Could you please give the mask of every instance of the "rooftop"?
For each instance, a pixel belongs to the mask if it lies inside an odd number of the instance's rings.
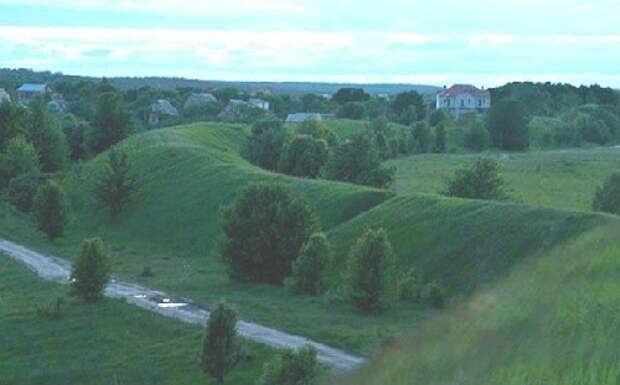
[[[490,97],[490,93],[488,90],[480,89],[472,85],[462,84],[456,84],[449,88],[441,90],[438,94],[442,96],[454,97],[462,94],[467,93],[476,97]]]
[[[47,86],[44,84],[40,84],[26,83],[19,87],[16,91],[23,92],[43,93],[47,92],[46,91]]]

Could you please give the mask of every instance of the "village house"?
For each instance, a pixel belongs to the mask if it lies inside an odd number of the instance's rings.
[[[251,98],[248,102],[251,106],[267,111],[270,109],[270,103],[267,101],[261,99],[255,98]]]
[[[191,114],[203,110],[209,106],[218,102],[217,98],[213,94],[209,93],[192,93],[187,99],[184,104],[183,109],[186,114]]]
[[[436,108],[439,110],[444,110],[449,112],[457,119],[463,115],[483,113],[491,107],[491,95],[489,91],[484,89],[480,89],[472,85],[465,85],[459,84],[439,91],[436,98]]]
[[[54,93],[51,97],[51,101],[47,104],[49,110],[55,113],[64,114],[69,112],[69,105],[64,99],[62,95],[58,93]]]
[[[6,91],[5,89],[1,88],[0,89],[0,103],[1,103],[5,101],[11,102],[11,98],[10,96]]]
[[[48,95],[50,91],[46,84],[38,84],[26,83],[17,89],[17,94],[18,102],[22,105],[27,106],[33,101],[40,97],[44,98]]]
[[[149,126],[158,126],[161,122],[163,120],[167,118],[176,117],[179,115],[178,111],[168,100],[160,99],[150,105],[147,111],[147,121]]]

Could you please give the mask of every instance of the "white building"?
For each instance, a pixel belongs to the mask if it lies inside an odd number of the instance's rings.
[[[482,113],[491,107],[491,95],[489,91],[484,89],[480,89],[472,85],[455,85],[449,88],[446,88],[438,92],[436,99],[436,108],[447,111],[457,118],[465,114],[478,113]]]
[[[251,98],[248,102],[251,106],[267,111],[270,109],[270,103],[267,101],[261,99],[255,98]]]

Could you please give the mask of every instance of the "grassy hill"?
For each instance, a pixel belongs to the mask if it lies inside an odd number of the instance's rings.
[[[199,361],[204,331],[197,327],[183,324],[108,298],[98,305],[86,305],[69,296],[67,286],[44,282],[23,267],[1,255],[0,281],[0,371],[2,384],[93,384],[213,384],[212,379],[200,370]],[[226,384],[250,385],[262,371],[262,365],[273,355],[273,351],[260,345],[247,343],[248,360],[243,360],[227,379]],[[52,319],[38,313],[38,308],[49,308],[59,297],[62,301],[59,319]]]
[[[614,172],[620,170],[620,148],[592,148],[584,149],[545,151],[534,151],[523,153],[511,153],[500,157],[503,173],[512,190],[511,200],[537,206],[544,206],[565,209],[590,210],[594,191]],[[412,157],[402,158],[389,163],[397,168],[396,180],[392,190],[400,194],[417,192],[428,193],[437,193],[445,188],[446,180],[451,177],[456,169],[473,162],[478,155],[417,155]]]
[[[363,120],[335,119],[337,120],[332,120],[324,121],[323,124],[328,127],[334,132],[337,133],[340,138],[347,138],[355,135],[359,133],[363,132],[368,129],[369,121]],[[390,122],[389,127],[399,132],[408,134],[410,132],[410,128],[406,126],[395,123]]]
[[[618,345],[620,341],[620,242],[617,237],[620,225],[615,222],[576,237],[557,247],[540,258],[521,265],[513,271],[507,279],[482,291],[461,306],[425,323],[409,338],[404,338],[391,347],[360,373],[350,378],[340,378],[333,382],[339,384],[375,385],[389,384],[393,385],[434,384],[484,385],[499,384],[512,385],[567,384],[596,385],[617,384],[620,374]]]

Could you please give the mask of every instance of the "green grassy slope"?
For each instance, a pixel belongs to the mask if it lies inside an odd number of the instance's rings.
[[[67,295],[68,290],[66,286],[44,282],[21,266],[4,256],[0,256],[0,383],[25,385],[38,384],[82,384],[86,385],[105,384],[151,385],[156,384],[210,384],[214,382],[200,370],[199,360],[204,332],[202,328],[182,324],[117,301],[107,299],[97,305],[86,305]],[[246,344],[250,358],[242,362],[231,374],[225,383],[239,385],[252,384],[262,371],[262,365],[273,355],[273,351],[257,344]],[[62,318],[55,320],[37,314],[37,307],[43,307],[55,302],[58,297],[63,299],[61,310]]]
[[[614,172],[620,170],[620,149],[610,148],[593,148],[587,149],[565,150],[509,154],[509,157],[500,161],[504,175],[512,190],[511,200],[538,206],[554,207],[564,209],[590,210],[594,191]],[[429,193],[437,193],[445,188],[446,180],[453,176],[455,170],[473,162],[478,155],[418,155],[389,162],[397,168],[396,180],[392,190],[400,194],[416,192]]]
[[[410,338],[403,339],[390,348],[354,378],[339,379],[334,383],[364,385],[412,385],[416,384],[431,385],[489,385],[494,384],[513,385],[540,385],[544,384],[577,385],[616,385],[620,377],[620,351],[620,242],[617,235],[620,231],[620,225],[616,222],[578,237],[558,247],[538,260],[520,266],[502,283],[481,292],[462,306],[427,322]]]
[[[322,123],[332,130],[341,138],[347,138],[357,134],[363,132],[368,129],[369,121],[363,120],[335,119],[337,120],[325,121]],[[409,132],[410,128],[406,126],[395,123],[390,123],[389,125],[391,128],[401,132]]]

